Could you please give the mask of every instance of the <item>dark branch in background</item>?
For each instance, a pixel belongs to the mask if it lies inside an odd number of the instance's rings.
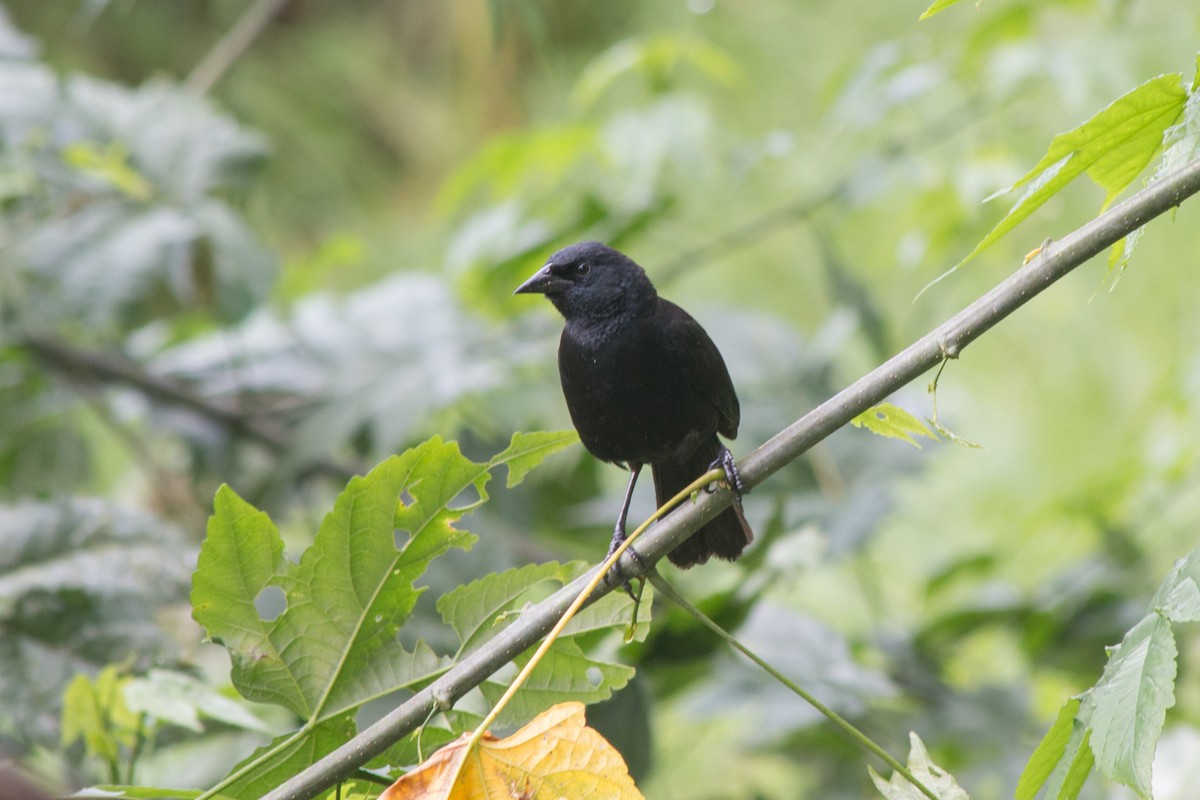
[[[1126,235],[1200,191],[1200,159],[1132,197],[1057,242],[1048,243],[1037,258],[954,317],[812,411],[754,451],[741,465],[741,475],[749,486],[757,485],[840,427],[947,358],[955,358],[970,343],[1043,290]],[[590,578],[590,572],[524,612],[518,620],[446,672],[443,676],[358,735],[265,796],[267,800],[295,800],[312,797],[353,774],[356,769],[423,724],[435,710],[447,708],[503,665],[537,642],[553,625]],[[731,503],[728,491],[717,491],[673,512],[638,539],[641,564],[625,563],[629,575],[646,569]],[[594,598],[611,590],[601,585]]]
[[[104,384],[115,383],[130,386],[152,401],[185,408],[221,425],[231,433],[258,443],[277,453],[287,453],[291,446],[289,439],[274,426],[248,417],[241,411],[202,397],[183,384],[149,373],[139,364],[118,353],[105,353],[83,350],[54,339],[36,335],[27,335],[21,342],[23,347],[48,366],[72,379]],[[304,466],[310,470],[345,482],[363,470],[326,460],[320,460]]]
[[[288,2],[288,0],[256,0],[243,14],[229,31],[191,72],[185,82],[186,87],[197,94],[202,95],[210,91]]]

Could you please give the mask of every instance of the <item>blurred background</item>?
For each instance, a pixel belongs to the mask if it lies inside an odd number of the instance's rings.
[[[1055,198],[1006,239],[918,297],[919,291],[972,249],[1013,200],[982,201],[1026,173],[1053,139],[1152,76],[1195,70],[1200,7],[1163,0],[1000,0],[962,4],[921,23],[922,2],[444,0],[440,2],[272,0],[4,0],[0,23],[0,752],[64,790],[110,778],[79,742],[63,744],[62,693],[73,678],[115,664],[127,675],[170,666],[217,690],[228,685],[228,664],[190,618],[189,579],[216,487],[226,482],[278,522],[293,555],[303,549],[346,478],[437,433],[479,459],[503,449],[513,431],[569,428],[553,358],[561,322],[547,303],[510,293],[560,245],[602,239],[642,263],[661,292],[696,315],[724,353],[742,401],[739,457],[997,283],[1046,237],[1063,235],[1097,214],[1104,192],[1083,182]],[[982,338],[940,376],[937,419],[981,449],[927,441],[922,448],[845,429],[746,497],[757,541],[742,561],[671,574],[686,594],[795,679],[898,754],[914,729],[976,799],[1010,797],[1025,762],[1064,700],[1096,682],[1111,646],[1140,618],[1161,578],[1200,538],[1200,333],[1194,286],[1200,205],[1153,223],[1118,284],[1098,258]],[[676,612],[661,606],[649,641],[621,652],[639,677],[589,716],[623,750],[646,796],[661,798],[853,798],[873,793],[862,754],[803,705]],[[626,476],[575,447],[551,459],[516,490],[500,490],[468,523],[480,544],[437,561],[414,625],[437,646],[433,598],[469,578],[527,562],[602,556]],[[208,786],[263,739],[226,719],[163,730],[139,764],[139,784]],[[1200,760],[1200,637],[1181,631],[1178,703],[1170,712],[1155,775],[1158,800],[1195,796]],[[923,385],[893,399],[919,417],[933,413]],[[1093,776],[1084,797],[1132,797]],[[646,486],[633,515],[652,510]]]

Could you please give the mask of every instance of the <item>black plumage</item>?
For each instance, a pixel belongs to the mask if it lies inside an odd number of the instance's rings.
[[[740,416],[739,403],[723,358],[705,331],[686,311],[659,296],[643,269],[625,255],[598,242],[582,242],[559,251],[515,293],[543,293],[566,318],[558,355],[560,378],[570,415],[585,447],[598,458],[627,467],[632,473],[613,537],[612,549],[624,541],[626,513],[637,477],[644,464],[651,467],[660,505],[714,466],[723,466],[736,492],[741,488],[733,458],[717,436],[736,438]],[[706,562],[711,556],[734,561],[753,537],[737,501],[668,554],[671,561],[683,568]]]

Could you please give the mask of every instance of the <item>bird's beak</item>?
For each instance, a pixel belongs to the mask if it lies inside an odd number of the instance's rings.
[[[551,264],[547,264],[534,274],[514,291],[514,294],[533,293],[548,295],[559,293],[569,285],[569,281],[551,273]]]

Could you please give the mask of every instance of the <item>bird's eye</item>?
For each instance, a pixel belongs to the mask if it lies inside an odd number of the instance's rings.
[[[578,277],[586,276],[590,271],[590,265],[586,262],[578,262],[574,268],[574,274]]]

